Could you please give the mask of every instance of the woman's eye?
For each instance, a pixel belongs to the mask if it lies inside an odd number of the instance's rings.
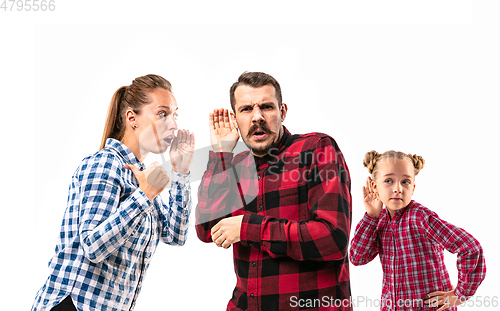
[[[178,119],[178,114],[176,113],[173,114],[173,119],[176,120]]]
[[[162,118],[168,117],[167,116],[166,112],[162,111],[157,114]]]

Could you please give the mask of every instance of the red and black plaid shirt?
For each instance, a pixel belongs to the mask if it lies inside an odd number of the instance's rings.
[[[443,252],[445,248],[452,253],[458,253],[457,265],[458,271],[458,283],[454,292],[464,302],[475,293],[485,276],[486,268],[482,247],[477,240],[464,230],[449,223],[439,218],[437,214],[418,203],[412,200],[406,208],[395,211],[392,220],[385,208],[378,219],[370,217],[366,213],[356,228],[355,236],[351,242],[350,256],[351,262],[355,265],[363,265],[369,262],[379,255],[383,270],[383,283],[381,303],[381,310],[437,310],[424,304],[426,295],[435,291],[450,291],[452,287],[444,262]],[[445,310],[458,310],[454,307]]]
[[[347,255],[352,213],[349,172],[341,152],[333,138],[321,133],[314,133],[292,136],[284,127],[284,133],[279,145],[263,158],[254,157],[248,150],[233,157],[233,153],[215,153],[211,151],[207,169],[200,184],[196,212],[196,228],[198,236],[203,242],[212,242],[210,229],[224,217],[244,215],[240,233],[241,242],[233,244],[234,265],[237,276],[237,283],[227,309],[232,310],[297,310],[306,308],[310,310],[351,310],[350,299],[349,263]]]

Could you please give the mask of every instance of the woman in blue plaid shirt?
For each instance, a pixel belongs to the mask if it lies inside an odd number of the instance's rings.
[[[181,245],[185,243],[191,206],[189,178],[189,169],[194,149],[194,135],[185,130],[179,130],[175,137],[177,103],[171,91],[171,83],[156,74],[135,78],[130,86],[122,87],[116,91],[111,101],[100,150],[84,159],[73,175],[69,190],[68,201],[54,255],[49,264],[50,275],[36,297],[31,310],[133,310],[145,274],[159,240],[172,245]],[[173,171],[170,178],[160,165],[156,162],[146,169],[142,162],[149,153],[163,153],[169,148]],[[164,203],[159,195],[171,180],[168,203]]]

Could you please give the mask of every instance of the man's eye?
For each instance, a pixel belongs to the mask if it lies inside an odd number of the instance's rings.
[[[249,111],[249,110],[248,106],[247,108],[243,108],[242,107],[241,112]]]

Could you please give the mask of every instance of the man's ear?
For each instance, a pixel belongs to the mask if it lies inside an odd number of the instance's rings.
[[[284,121],[286,117],[288,108],[286,104],[287,103],[282,103],[281,106],[280,110],[281,112],[281,122],[285,122]]]

